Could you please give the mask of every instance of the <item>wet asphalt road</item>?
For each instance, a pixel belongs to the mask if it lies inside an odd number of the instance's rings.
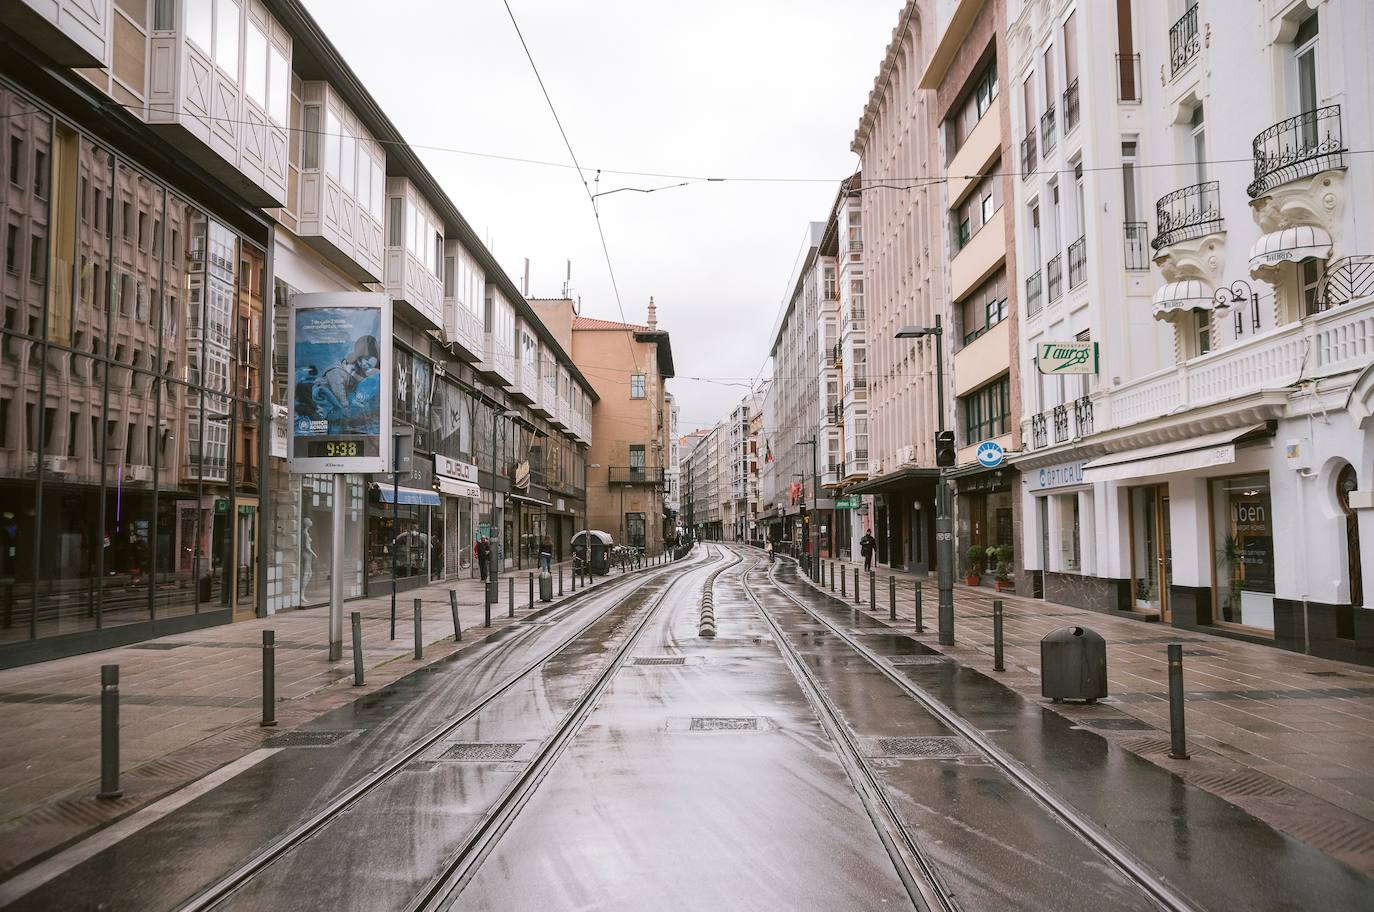
[[[913,740],[954,734],[843,638],[841,632],[894,663],[891,669],[951,708],[1103,828],[1198,909],[1374,909],[1374,884],[1327,857],[971,670],[941,660],[926,648],[809,586],[787,562],[776,576],[811,612],[779,592],[752,550],[716,579],[717,639],[697,637],[700,587],[712,571],[738,558],[712,545],[672,568],[626,579],[622,588],[549,610],[307,726],[314,731],[351,733],[331,748],[285,748],[17,901],[6,909],[174,910],[420,738],[514,678],[512,684],[306,841],[284,853],[216,909],[405,910],[465,847],[493,807],[537,770],[509,820],[463,864],[463,876],[434,906],[457,909],[911,909],[912,902],[851,777],[854,763],[821,723],[817,696],[836,712],[896,814],[960,909],[1135,910],[1159,908],[1116,867],[974,749],[943,758],[908,757]],[[784,652],[807,668],[819,694],[805,688]],[[578,704],[609,668],[604,691],[586,708]],[[539,750],[556,731],[564,748],[543,760]],[[566,640],[567,647],[516,679]]]

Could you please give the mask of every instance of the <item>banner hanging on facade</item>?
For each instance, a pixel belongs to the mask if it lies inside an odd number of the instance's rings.
[[[292,473],[369,473],[389,471],[392,392],[391,298],[378,293],[320,293],[294,295],[291,300],[289,375],[294,383],[291,409],[289,462]]]
[[[1039,342],[1037,353],[1037,367],[1042,374],[1096,374],[1098,370],[1098,346],[1096,342],[1083,340]]]

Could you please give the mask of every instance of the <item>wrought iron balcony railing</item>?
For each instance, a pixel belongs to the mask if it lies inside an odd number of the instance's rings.
[[[1036,131],[1033,123],[1021,143],[1022,174],[1023,178],[1027,178],[1036,171],[1037,163]]]
[[[1374,295],[1374,255],[1356,255],[1339,259],[1329,265],[1315,296],[1312,313],[1320,312]]]
[[[1031,421],[1031,429],[1032,447],[1037,449],[1042,448],[1048,445],[1047,419],[1044,413],[1039,413],[1032,416]]]
[[[1089,397],[1083,396],[1073,401],[1074,422],[1077,436],[1081,438],[1091,435],[1094,429],[1093,404]]]
[[[1042,305],[1042,288],[1041,273],[1038,271],[1026,279],[1026,303],[1028,314],[1033,316],[1040,312]]]
[[[610,466],[608,470],[608,484],[635,485],[661,485],[664,480],[664,469],[660,467],[618,466]]]
[[[1069,425],[1068,410],[1065,404],[1053,406],[1052,415],[1054,430],[1054,440],[1055,444],[1066,442],[1069,438]]]
[[[1056,130],[1057,120],[1055,107],[1051,104],[1040,117],[1041,147],[1046,156],[1055,147],[1056,139]]]
[[[1346,147],[1343,138],[1340,105],[1333,105],[1305,112],[1275,124],[1256,136],[1253,142],[1254,181],[1246,188],[1250,198],[1258,198],[1279,185],[1326,170],[1344,168]]]
[[[1181,241],[1197,238],[1222,230],[1223,220],[1220,207],[1219,183],[1214,180],[1173,191],[1159,200],[1156,206],[1157,213],[1156,236],[1151,246],[1157,251]]]
[[[1116,55],[1117,67],[1118,91],[1117,100],[1121,103],[1140,103],[1141,97],[1140,54],[1124,55]]]
[[[1047,264],[1046,268],[1047,280],[1047,292],[1048,302],[1052,304],[1060,299],[1062,292],[1062,254],[1056,254]]]
[[[1198,26],[1198,13],[1196,5],[1189,7],[1182,17],[1174,23],[1169,32],[1171,77],[1175,75],[1197,56],[1201,46],[1201,41]]]
[[[1063,93],[1064,119],[1065,123],[1064,132],[1066,136],[1078,125],[1080,115],[1079,106],[1079,90],[1078,79],[1074,78]]]
[[[1068,247],[1068,279],[1070,289],[1077,288],[1086,281],[1086,236],[1082,236]]]
[[[1125,222],[1124,226],[1125,266],[1127,270],[1148,270],[1150,263],[1150,258],[1147,249],[1148,243],[1148,227],[1146,222]]]

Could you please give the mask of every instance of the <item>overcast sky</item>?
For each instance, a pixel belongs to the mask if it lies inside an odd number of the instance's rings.
[[[699,183],[649,194],[622,192],[598,201],[626,320],[642,323],[650,294],[656,299],[660,327],[670,331],[678,378],[668,384],[681,405],[682,432],[727,417],[766,357],[770,334],[808,223],[826,218],[840,179],[858,167],[850,142],[901,9],[900,0],[709,0],[687,5],[650,0],[511,0],[511,4],[582,167],[704,176],[834,178],[816,183]],[[619,320],[618,311],[590,204],[575,171],[426,149],[439,147],[569,164],[565,148],[501,0],[306,0],[325,31],[519,286],[526,256],[531,260],[531,294],[544,297],[560,294],[567,260],[572,259],[572,288],[587,315]],[[664,186],[679,180],[603,173],[600,188]]]

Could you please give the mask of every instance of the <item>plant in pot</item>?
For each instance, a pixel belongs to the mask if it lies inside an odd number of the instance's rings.
[[[1004,544],[993,549],[996,562],[995,579],[996,587],[999,592],[1014,588],[1012,576],[1014,549],[1009,545]]]
[[[980,586],[982,568],[988,552],[982,545],[973,545],[968,548],[966,552],[967,565],[965,571],[965,581],[968,586]]]

